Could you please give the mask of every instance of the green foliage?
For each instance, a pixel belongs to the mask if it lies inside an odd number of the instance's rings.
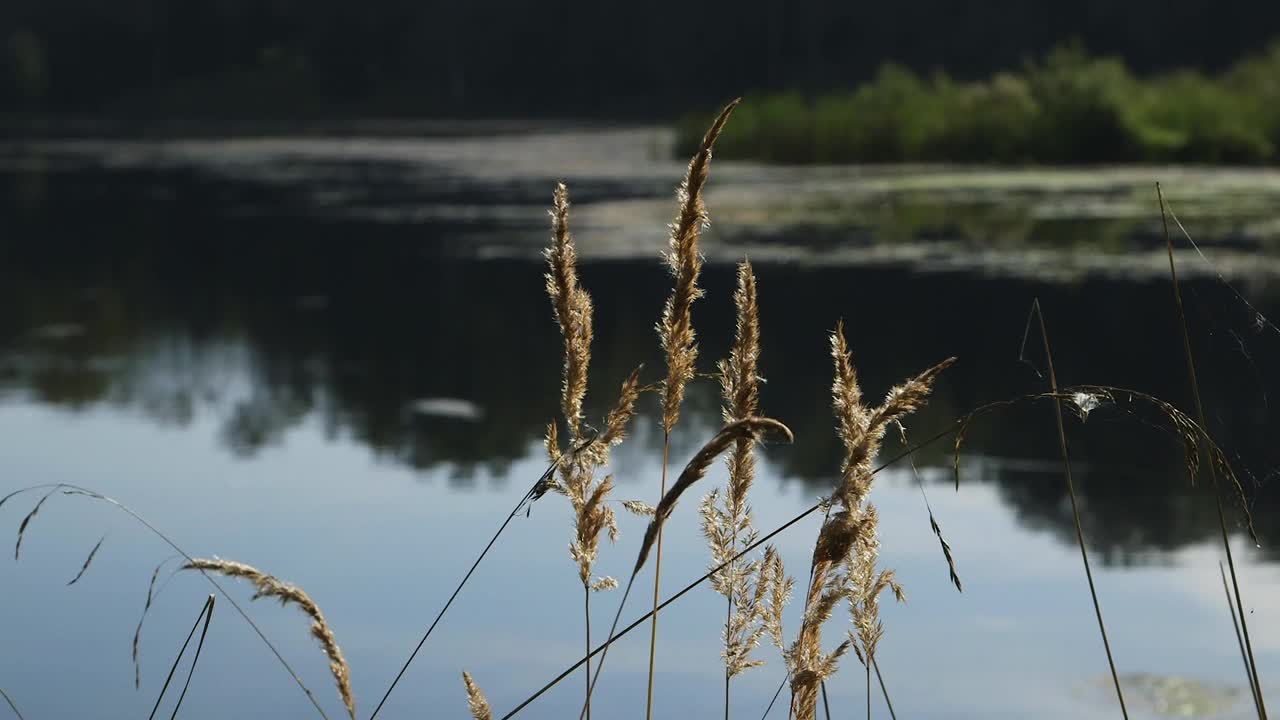
[[[1280,46],[1279,42],[1263,53],[1244,59],[1216,78],[1193,71],[1179,71],[1146,79],[1134,77],[1119,59],[1090,57],[1078,44],[1060,47],[1016,72],[999,72],[985,81],[958,82],[940,73],[925,79],[904,67],[886,63],[872,80],[850,91],[807,98],[795,92],[750,99],[740,107],[719,148],[723,156],[789,163],[883,162],[1056,163],[1166,162],[1256,164],[1280,159]],[[706,114],[683,118],[678,128],[678,147],[682,154],[695,145]]]

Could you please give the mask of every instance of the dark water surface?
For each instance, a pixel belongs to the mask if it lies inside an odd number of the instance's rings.
[[[475,553],[544,465],[540,436],[557,407],[561,351],[533,252],[554,177],[567,175],[588,218],[633,201],[659,203],[680,174],[674,163],[610,174],[591,162],[540,175],[514,160],[512,179],[464,154],[406,163],[333,157],[290,164],[228,154],[224,163],[271,170],[269,179],[206,162],[182,164],[112,145],[105,150],[8,148],[0,165],[0,494],[31,484],[66,482],[89,486],[128,503],[192,553],[244,560],[304,586],[324,608],[350,660],[360,713],[366,716]],[[761,261],[763,409],[795,430],[796,445],[767,447],[752,503],[764,531],[808,507],[836,476],[839,448],[831,420],[826,332],[842,317],[869,397],[947,355],[961,358],[909,430],[923,439],[976,405],[1046,389],[1037,336],[1020,353],[1029,305],[1037,297],[1046,313],[1060,381],[1134,387],[1191,408],[1168,280],[1087,273],[1071,281],[922,270],[920,264],[823,262],[839,248],[813,244],[805,262]],[[880,660],[900,718],[1068,718],[1115,715],[1061,477],[1051,405],[1029,404],[984,418],[966,435],[960,492],[954,491],[949,439],[916,454],[934,510],[954,550],[965,593],[954,590],[908,467],[885,470],[877,485],[885,564],[897,569],[911,603],[887,608]],[[1189,486],[1177,440],[1108,404],[1068,423],[1085,527],[1116,657],[1139,717],[1246,717],[1250,710],[1217,567],[1222,554],[1211,496]],[[30,524],[19,562],[0,561],[0,684],[30,717],[135,717],[148,710],[208,586],[193,576],[166,581],[142,635],[141,691],[134,691],[129,647],[152,569],[170,550],[117,511],[82,498],[54,495]],[[568,554],[568,506],[550,496],[513,524],[384,709],[384,717],[466,716],[459,671],[470,670],[503,713],[582,653],[581,593]],[[1280,575],[1269,543],[1280,503],[1274,489],[1277,332],[1203,271],[1186,288],[1213,431],[1239,468],[1264,549],[1233,527],[1251,629],[1263,677],[1280,662]],[[601,418],[621,380],[640,362],[654,381],[663,367],[652,328],[667,290],[659,224],[627,238],[582,267],[597,307],[590,413]],[[220,604],[183,712],[185,717],[306,717],[315,710],[239,617]],[[699,588],[662,615],[657,714],[679,718],[723,712],[718,653],[722,598]],[[655,398],[646,398],[632,438],[613,455],[618,497],[655,501],[662,444]],[[263,602],[249,608],[334,717],[343,713],[301,615]],[[642,715],[648,632],[619,641],[596,696],[607,718]],[[705,370],[726,353],[732,330],[732,267],[711,262],[695,316]],[[663,587],[675,590],[708,562],[690,495],[668,527]],[[716,383],[701,380],[691,390],[672,456],[681,464],[720,423]],[[758,717],[783,675],[777,650],[760,648],[768,663],[733,684],[735,717]],[[815,517],[776,539],[791,573],[802,577],[818,524]],[[626,516],[618,546],[602,550],[599,572],[625,576],[644,525]],[[521,714],[561,718],[576,712],[583,688],[575,677]],[[862,703],[862,671],[852,657],[828,689],[842,716]],[[1265,317],[1280,309],[1280,290],[1265,278],[1238,286]],[[14,532],[40,495],[27,493],[0,506],[0,532]],[[602,638],[619,594],[597,595],[593,631]],[[67,587],[91,546],[107,536],[85,578]],[[624,618],[641,614],[648,590],[635,593]],[[840,613],[826,634],[835,643],[848,625]],[[397,211],[332,213],[382,203]],[[799,601],[788,612],[788,636],[797,631]]]

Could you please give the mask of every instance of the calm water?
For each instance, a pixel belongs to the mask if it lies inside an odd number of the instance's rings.
[[[126,502],[193,554],[241,559],[304,586],[323,607],[351,663],[358,704],[366,716],[475,554],[544,465],[540,433],[557,408],[559,350],[536,256],[553,179],[567,177],[580,206],[585,282],[598,303],[590,412],[601,417],[620,381],[640,361],[655,380],[661,366],[652,329],[669,282],[656,258],[678,165],[659,159],[644,133],[618,138],[579,133],[521,138],[377,142],[104,143],[4,148],[0,160],[0,493],[43,482],[83,484]],[[705,367],[725,354],[732,326],[732,268],[720,262],[749,249],[758,262],[764,333],[764,409],[796,430],[796,445],[767,447],[752,501],[761,530],[783,523],[831,486],[839,452],[829,408],[826,333],[842,317],[869,396],[947,355],[961,357],[910,431],[922,439],[975,405],[1043,389],[1041,354],[1019,352],[1030,302],[1044,306],[1061,381],[1134,387],[1190,407],[1168,283],[1157,274],[1104,272],[1111,259],[1039,243],[1013,253],[1020,272],[972,273],[929,254],[926,235],[880,238],[926,251],[854,263],[840,235],[867,246],[866,224],[827,224],[809,239],[805,226],[778,220],[747,236],[717,227],[708,241],[707,296],[695,309]],[[954,550],[965,593],[955,593],[910,469],[889,468],[876,484],[885,564],[897,569],[911,602],[885,609],[886,637],[878,657],[900,718],[1071,718],[1115,715],[1060,473],[1050,406],[1031,405],[989,417],[969,432],[956,493],[946,440],[917,454],[934,511]],[[1106,406],[1068,425],[1099,592],[1135,716],[1247,717],[1250,711],[1217,567],[1222,555],[1210,496],[1188,486],[1175,440]],[[196,576],[167,580],[143,631],[141,690],[134,691],[130,644],[152,569],[170,550],[118,511],[82,498],[54,496],[31,522],[19,562],[0,561],[0,682],[29,717],[135,717],[147,711],[209,587]],[[472,672],[503,713],[582,654],[581,597],[570,560],[568,503],[548,496],[514,522],[399,686],[383,717],[465,717],[460,670]],[[1280,337],[1200,267],[1187,292],[1214,431],[1239,464],[1264,549],[1234,535],[1262,675],[1280,666],[1280,568],[1270,542],[1280,502],[1268,481],[1280,457],[1273,404]],[[183,711],[185,717],[310,717],[315,710],[243,622],[221,602]],[[658,716],[683,717],[721,713],[720,596],[699,588],[661,615]],[[248,607],[335,718],[342,713],[324,664],[297,611],[259,602]],[[614,459],[618,498],[655,500],[662,447],[653,398]],[[648,641],[639,631],[616,645],[596,695],[607,717],[642,716]],[[708,559],[690,496],[667,529],[663,587],[673,590],[702,573]],[[834,182],[819,168],[807,177],[725,164],[725,200],[790,191],[800,203]],[[693,387],[673,454],[681,464],[720,423],[715,385]],[[776,649],[759,650],[768,663],[733,684],[735,716],[758,717],[784,674]],[[814,517],[776,538],[791,573],[802,577],[818,524]],[[597,571],[624,577],[644,525],[624,516],[619,545],[604,549]],[[579,709],[580,677],[539,699],[521,717],[564,718]],[[843,716],[862,702],[861,671],[852,657],[827,690]],[[1280,309],[1280,288],[1268,273],[1231,279],[1264,315]],[[1266,268],[1266,244],[1245,229],[1208,238]],[[0,507],[0,533],[15,532],[39,496],[27,493]],[[1066,247],[1116,228],[1074,217]],[[619,594],[596,595],[593,630],[603,637]],[[66,586],[102,535],[105,543],[82,581]],[[1127,229],[1127,242],[1151,249],[1149,226]],[[648,571],[623,618],[643,613]],[[798,601],[788,616],[787,635],[797,632]],[[1071,281],[1056,270],[1071,257]],[[840,614],[826,637],[844,633]]]

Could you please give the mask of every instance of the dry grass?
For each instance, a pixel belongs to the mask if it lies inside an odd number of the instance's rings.
[[[663,497],[655,509],[655,516],[648,526],[633,571],[634,576],[644,565],[663,525],[669,518],[681,496],[698,481],[704,477],[712,462],[740,438],[754,438],[766,431],[774,431],[784,436],[787,442],[792,442],[794,437],[790,429],[777,420],[761,417],[749,417],[727,425],[694,455],[671,488]]]
[[[820,683],[836,671],[840,657],[853,648],[869,670],[883,629],[879,619],[878,594],[890,587],[901,600],[902,592],[890,571],[877,571],[879,545],[876,510],[867,500],[875,476],[871,464],[881,446],[887,427],[923,406],[938,375],[954,361],[954,357],[938,364],[913,379],[890,390],[881,406],[866,407],[841,323],[831,335],[831,352],[834,364],[832,396],[838,434],[845,448],[840,483],[832,497],[834,511],[822,526],[813,555],[810,580],[800,632],[785,654],[792,679],[792,712],[798,720],[811,720],[815,715]],[[823,649],[822,628],[832,616],[836,606],[841,600],[848,599],[855,630],[830,652]]]
[[[689,164],[684,178],[677,191],[678,213],[670,228],[669,248],[664,256],[673,276],[672,291],[665,304],[657,328],[667,367],[663,388],[663,422],[664,438],[660,496],[666,496],[670,435],[678,421],[686,384],[694,377],[698,352],[692,320],[692,304],[704,294],[698,283],[703,261],[697,244],[702,230],[710,222],[703,199],[703,191],[709,177],[710,161],[715,143],[733,111],[740,101],[740,97],[729,103],[713,121]],[[662,538],[658,533],[655,567],[646,712],[646,720],[652,718],[653,694],[661,578]]]
[[[623,440],[640,392],[639,367],[624,381],[613,409],[606,416],[604,433],[589,438],[583,427],[582,408],[587,391],[591,353],[593,310],[590,296],[580,284],[576,262],[576,251],[569,225],[569,202],[567,189],[562,183],[557,185],[554,195],[551,242],[544,254],[548,264],[545,286],[564,345],[564,367],[562,381],[561,408],[571,447],[584,448],[565,461],[555,421],[549,423],[544,442],[550,461],[560,469],[560,480],[548,479],[548,488],[566,496],[572,506],[574,535],[569,547],[571,559],[575,562],[584,591],[584,624],[587,650],[591,647],[590,593],[617,588],[617,581],[610,577],[592,577],[598,554],[600,535],[606,531],[611,542],[616,541],[618,533],[615,514],[607,500],[613,488],[612,475],[596,481],[597,470],[608,463],[610,448]],[[583,713],[589,719],[591,678],[588,665],[586,676],[586,702]]]
[[[77,573],[67,584],[69,586],[76,584],[84,575],[87,571],[105,540],[106,536],[104,534],[92,548],[87,556],[80,569]]]
[[[711,588],[726,597],[727,605],[723,636],[725,671],[725,716],[729,716],[730,696],[729,681],[747,669],[764,665],[764,661],[751,659],[751,654],[766,634],[773,611],[768,601],[770,588],[783,579],[773,575],[777,553],[771,545],[766,547],[763,557],[744,561],[733,561],[740,545],[751,545],[757,538],[747,497],[755,477],[755,440],[749,436],[737,439],[727,460],[728,480],[723,497],[715,490],[705,496],[699,510],[704,534],[710,546],[712,567],[724,565],[725,569],[712,576]],[[750,263],[745,260],[738,268],[734,298],[736,311],[735,334],[730,356],[718,363],[724,421],[729,424],[759,413],[758,364],[760,353],[760,326],[756,279]]]
[[[467,695],[469,712],[474,720],[492,720],[492,713],[488,701],[469,673],[464,670],[463,677]]]
[[[227,560],[195,558],[183,565],[181,569],[211,572],[229,577],[249,580],[257,588],[252,600],[267,597],[278,599],[282,605],[295,604],[312,619],[311,635],[318,640],[330,662],[330,670],[335,680],[339,693],[352,720],[357,716],[350,681],[350,669],[333,632],[319,607],[303,589],[295,585],[285,583],[273,576],[246,564]]]

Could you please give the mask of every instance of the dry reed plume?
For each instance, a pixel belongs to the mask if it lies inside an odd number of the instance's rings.
[[[490,706],[486,698],[469,673],[464,670],[463,677],[467,695],[469,712],[474,720],[492,720],[492,714]]]
[[[729,683],[732,678],[750,668],[764,665],[763,661],[751,659],[750,655],[767,632],[767,625],[775,609],[768,602],[770,587],[784,578],[772,576],[776,552],[772,546],[765,547],[764,557],[747,561],[733,561],[740,543],[750,546],[757,538],[747,497],[755,475],[754,438],[743,437],[736,440],[727,461],[728,479],[722,506],[718,488],[705,496],[699,510],[702,520],[702,529],[711,548],[711,567],[726,566],[711,578],[711,587],[727,599],[726,623],[723,633],[725,671],[725,716],[729,716]],[[734,295],[736,311],[735,335],[730,357],[717,363],[724,405],[722,412],[726,424],[759,414],[758,369],[760,334],[756,282],[750,263],[745,261],[738,266],[738,285]]]
[[[669,249],[664,256],[673,276],[673,289],[665,304],[657,329],[668,369],[663,385],[663,420],[664,442],[660,495],[665,497],[670,434],[678,421],[686,384],[694,377],[698,351],[691,313],[693,303],[703,294],[698,282],[703,262],[698,246],[700,234],[709,221],[703,198],[703,190],[708,179],[713,146],[741,98],[732,101],[722,110],[705,134],[699,149],[690,161],[684,178],[677,191],[678,213],[670,228]],[[646,711],[646,720],[652,718],[653,686],[661,573],[661,537],[659,533],[655,571]]]
[[[792,442],[794,437],[790,429],[778,420],[762,417],[747,417],[727,425],[694,455],[671,488],[663,497],[655,509],[655,514],[646,531],[632,574],[638,573],[645,563],[663,526],[674,510],[680,496],[705,475],[713,461],[741,438],[753,438],[763,432],[771,430],[783,435],[787,442]]]
[[[874,408],[865,406],[841,322],[831,336],[831,351],[835,367],[832,394],[838,434],[845,448],[840,483],[832,497],[833,507],[839,506],[822,525],[813,555],[810,580],[800,632],[784,655],[792,676],[792,712],[798,720],[811,720],[815,717],[819,685],[837,669],[839,659],[852,648],[867,668],[869,697],[869,671],[883,630],[879,620],[878,594],[891,587],[900,600],[903,595],[891,571],[876,571],[878,552],[877,512],[867,500],[874,480],[872,460],[878,452],[888,427],[924,404],[938,375],[954,361],[954,357],[938,364],[913,379],[890,390],[882,404]],[[824,652],[821,640],[822,627],[842,599],[849,599],[854,629],[834,650]]]
[[[608,648],[614,639],[618,622],[636,578],[661,534],[661,529],[672,513],[680,496],[704,476],[715,459],[741,438],[753,438],[769,430],[773,430],[783,435],[789,443],[795,439],[789,428],[776,420],[760,417],[747,417],[727,425],[693,456],[675,483],[652,511],[652,519],[647,527],[637,559],[619,604],[609,632],[609,639],[604,645],[596,672],[596,682],[607,655]],[[588,705],[584,706],[584,715],[588,707],[595,680],[588,683]],[[587,662],[593,653],[588,647],[588,654],[583,663]],[[651,619],[656,613],[656,609],[644,619]],[[627,502],[635,507],[644,504]],[[638,508],[647,511],[648,507]]]
[[[350,669],[331,629],[319,607],[303,589],[295,585],[285,583],[273,576],[246,564],[227,560],[194,558],[182,566],[181,570],[194,570],[217,573],[229,577],[249,580],[257,589],[251,600],[267,597],[278,599],[282,605],[295,604],[312,619],[311,635],[318,640],[330,662],[330,670],[334,677],[339,693],[352,720],[356,717],[354,700],[350,684]]]
[[[559,467],[560,480],[548,479],[548,488],[566,496],[574,511],[574,536],[568,548],[584,589],[584,620],[587,648],[590,649],[590,592],[613,589],[618,583],[610,577],[593,578],[592,572],[597,559],[600,535],[606,532],[612,542],[618,535],[615,513],[607,501],[613,486],[612,475],[595,480],[597,468],[607,464],[610,448],[624,440],[627,425],[634,416],[640,388],[638,368],[623,382],[617,402],[606,418],[604,431],[592,437],[583,431],[583,403],[587,391],[592,339],[592,301],[578,279],[575,247],[569,225],[569,201],[566,186],[557,184],[554,195],[551,244],[544,253],[547,260],[546,288],[563,341],[564,349],[561,407],[571,447],[584,447],[564,462],[556,422],[549,423],[544,443],[550,460]],[[586,680],[589,696],[591,681],[588,667]],[[589,699],[585,714],[590,715]]]

